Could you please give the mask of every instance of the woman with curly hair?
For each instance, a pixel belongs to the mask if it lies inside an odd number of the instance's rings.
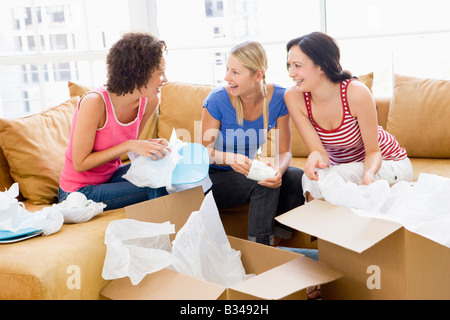
[[[139,135],[158,104],[160,89],[167,80],[165,76],[165,61],[163,55],[166,47],[164,42],[147,33],[128,33],[112,46],[107,57],[108,80],[106,86],[91,91],[82,97],[74,113],[68,147],[65,154],[65,164],[60,178],[59,201],[63,201],[69,193],[77,191],[83,193],[88,199],[106,204],[105,210],[111,210],[168,194],[164,188],[155,189],[138,187],[121,177],[129,170],[130,164],[123,166],[120,157],[130,151],[155,159],[164,157],[168,151],[166,140],[138,140]]]

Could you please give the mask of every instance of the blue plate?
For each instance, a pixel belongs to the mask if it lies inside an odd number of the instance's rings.
[[[42,234],[42,230],[37,229],[33,228],[25,228],[14,232],[7,230],[0,230],[0,243],[5,243],[14,242],[26,239],[35,236]]]
[[[172,184],[175,185],[196,183],[201,181],[208,175],[209,165],[209,156],[208,151],[206,147],[200,144],[196,143],[187,143],[178,151],[183,157],[172,172]]]

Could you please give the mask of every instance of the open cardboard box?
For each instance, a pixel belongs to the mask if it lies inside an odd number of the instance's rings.
[[[309,234],[318,237],[319,259],[327,265],[343,272],[344,276],[337,281],[321,286],[322,299],[450,299],[450,273],[448,269],[450,262],[450,249],[431,240],[407,230],[400,224],[385,220],[360,216],[349,209],[316,199],[302,206],[288,212],[276,218],[280,223]]]
[[[176,272],[170,269],[166,269],[147,275],[138,285],[133,285],[128,277],[117,279],[110,282],[101,293],[105,298],[123,300],[127,299],[190,300],[205,300],[228,299],[232,300],[247,299],[306,299],[306,289],[311,286],[331,282],[341,277],[342,273],[330,268],[323,263],[311,259],[306,256],[228,236],[229,241],[232,248],[241,252],[242,261],[247,274],[256,274],[256,276],[228,288]],[[198,187],[130,206],[125,208],[128,218],[143,221],[158,223],[169,221],[174,224],[176,233],[183,226],[192,212],[199,210],[204,198],[202,188]]]

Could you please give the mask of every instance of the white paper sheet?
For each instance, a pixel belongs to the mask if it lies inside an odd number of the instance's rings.
[[[192,213],[186,223],[178,232],[172,246],[170,245],[169,234],[175,233],[174,226],[167,222],[163,224],[157,224],[128,219],[112,221],[108,226],[105,235],[105,242],[107,249],[102,275],[104,279],[114,279],[128,276],[134,286],[138,284],[146,275],[160,270],[166,267],[191,276],[225,286],[231,286],[253,275],[246,275],[240,257],[240,252],[232,249],[223,228],[211,191],[205,198],[200,210]]]
[[[448,247],[450,247],[450,179],[432,174],[420,174],[417,182],[413,183],[401,181],[390,187],[385,180],[379,180],[368,186],[356,185],[350,182],[346,182],[338,176],[330,175],[319,184],[325,200],[334,204],[350,208],[357,214],[372,217],[395,221],[401,224],[408,230]]]

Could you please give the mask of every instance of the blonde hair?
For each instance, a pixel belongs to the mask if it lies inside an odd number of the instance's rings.
[[[267,132],[268,124],[268,92],[265,74],[268,66],[266,52],[262,45],[258,42],[254,41],[247,41],[236,46],[231,50],[230,54],[234,56],[238,61],[251,71],[255,73],[261,69],[264,73],[262,83],[262,91],[264,99],[263,104],[263,116],[265,133]],[[242,125],[244,117],[242,102],[241,98],[237,95],[235,108],[236,106],[237,121],[239,125]]]

